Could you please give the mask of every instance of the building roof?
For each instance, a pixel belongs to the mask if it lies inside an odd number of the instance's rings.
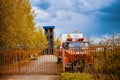
[[[44,29],[54,29],[56,27],[54,26],[43,26]]]

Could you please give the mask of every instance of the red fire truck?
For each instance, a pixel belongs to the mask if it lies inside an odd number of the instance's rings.
[[[72,34],[62,34],[61,38],[67,39],[65,40],[60,39],[62,40],[61,47],[62,48],[58,50],[58,55],[59,53],[58,57],[58,61],[61,61],[63,66],[63,71],[76,72],[76,71],[81,72],[84,70],[85,70],[85,66],[90,65],[90,67],[93,63],[93,58],[90,56],[89,51],[89,42],[83,38],[82,34],[80,33],[73,33],[75,34],[70,35]]]

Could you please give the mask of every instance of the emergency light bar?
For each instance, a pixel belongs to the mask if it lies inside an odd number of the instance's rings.
[[[84,38],[79,38],[75,40],[74,40],[71,38],[67,38],[67,41],[84,41]]]

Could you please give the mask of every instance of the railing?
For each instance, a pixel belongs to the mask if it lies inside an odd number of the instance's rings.
[[[120,46],[91,46],[93,47],[89,47],[79,48],[81,47],[77,48],[79,47],[70,48],[66,48],[62,50],[62,55],[63,67],[63,71],[66,72],[86,72],[94,75],[95,78],[99,79],[103,78],[103,80],[105,79],[110,80],[110,79],[115,80],[119,79],[120,75],[119,77],[120,72],[119,69],[120,65],[119,61],[120,63]]]
[[[56,52],[61,52],[60,50],[54,49],[49,50],[51,51],[55,54],[47,54],[45,50],[42,52],[39,50],[35,50],[31,49],[27,50],[0,50],[0,75],[4,75],[19,74],[24,74],[35,73],[38,71],[42,71],[42,73],[46,72],[44,73],[52,72],[52,69],[54,69],[53,73],[54,72],[57,72],[59,69],[59,73],[61,72],[60,67],[61,69],[61,62],[62,64],[62,71],[65,72],[86,72],[94,75],[95,78],[99,79],[104,78],[102,79],[110,80],[110,77],[112,80],[116,80],[119,79],[120,69],[120,46],[94,46],[90,47],[78,48],[73,48],[67,49],[69,48],[63,49],[62,48],[62,52],[60,55]],[[30,59],[35,59],[36,54],[41,57],[39,57],[38,60],[32,60]],[[43,71],[45,70],[48,70],[48,72]],[[46,61],[48,62],[45,62]],[[106,79],[107,78],[109,79]]]
[[[0,50],[0,75],[7,75],[22,74],[60,74],[61,70],[61,64],[57,64],[58,60],[57,54],[57,50],[52,48],[49,49],[50,52],[49,53],[47,49],[46,49],[43,51],[42,51],[38,49],[34,49],[22,50],[24,49],[18,50]]]
[[[21,70],[21,66],[26,65],[27,65],[31,58],[31,54],[32,55],[35,53],[37,53],[38,56],[41,55],[40,50],[35,50],[31,49],[27,50],[18,50],[12,49],[14,50],[0,50],[0,75],[5,75],[3,74],[7,75],[16,74],[20,74],[21,72],[20,68]],[[23,70],[22,73],[24,72]],[[26,70],[27,72],[27,69]]]

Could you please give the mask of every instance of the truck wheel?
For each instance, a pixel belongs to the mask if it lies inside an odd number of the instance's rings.
[[[72,72],[73,71],[72,67],[72,63],[67,63],[65,66],[65,72]]]
[[[84,66],[85,64],[84,59],[81,58],[77,59],[74,63],[74,64],[73,68],[75,72],[83,72],[84,70]]]

